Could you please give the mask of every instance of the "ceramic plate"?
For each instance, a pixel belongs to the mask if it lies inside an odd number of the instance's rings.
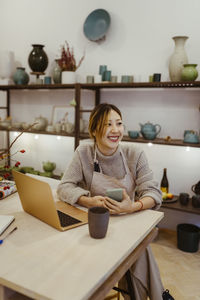
[[[102,9],[99,9],[95,10],[89,14],[84,23],[84,28],[83,28],[85,36],[90,40],[93,41],[97,41],[103,38],[105,35],[109,27],[110,23],[110,16],[108,12],[106,10]]]
[[[173,199],[166,199],[162,201],[163,204],[168,203],[174,203],[178,201],[178,198],[176,197],[171,198]]]

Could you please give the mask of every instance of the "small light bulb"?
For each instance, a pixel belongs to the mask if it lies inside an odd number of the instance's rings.
[[[36,140],[40,138],[38,137],[40,136],[36,135],[34,137]]]
[[[190,151],[190,147],[188,145],[186,148],[186,151]]]
[[[14,132],[14,135],[15,137],[18,136],[18,132]]]
[[[150,141],[148,144],[149,147],[153,146],[153,145]]]
[[[58,141],[59,140],[61,139],[61,136],[58,136],[56,137]]]

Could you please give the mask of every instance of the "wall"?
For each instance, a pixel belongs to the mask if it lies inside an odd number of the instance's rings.
[[[85,59],[77,74],[80,81],[84,82],[86,75],[98,73],[99,64],[107,64],[113,75],[133,74],[136,81],[147,81],[149,75],[155,72],[162,72],[162,80],[168,80],[168,62],[174,48],[173,35],[189,35],[185,48],[190,62],[200,64],[200,38],[198,30],[200,4],[198,0],[189,1],[185,0],[168,1],[160,0],[128,0],[124,1],[108,0],[87,0],[83,1],[55,0],[32,1],[28,0],[13,1],[9,0],[0,0],[0,50],[14,50],[16,66],[24,66],[29,73],[30,71],[27,60],[33,43],[40,43],[45,45],[45,50],[49,58],[49,65],[45,75],[51,75],[55,57],[58,55],[60,46],[66,40],[73,46],[78,61],[85,50],[86,55]],[[141,89],[136,91],[129,90],[103,91],[101,100],[114,103],[121,108],[127,129],[140,129],[139,123],[151,122],[160,124],[162,128],[160,135],[162,137],[169,135],[174,138],[182,138],[185,129],[199,130],[200,126],[199,109],[200,102],[199,97],[200,91],[195,89],[173,90],[160,89],[154,90]],[[140,144],[147,154],[156,179],[160,182],[163,167],[167,167],[170,186],[170,191],[176,194],[182,191],[188,192],[192,195],[190,187],[199,180],[200,158],[199,160],[200,148],[191,148],[189,152],[183,147],[174,147],[155,145],[150,147],[146,144]],[[57,165],[56,174],[63,172],[73,154],[73,139],[53,136],[40,135],[37,140],[33,134],[24,134],[16,144],[13,150],[23,147],[27,152],[22,156],[15,156],[25,165],[31,165],[38,169],[42,170],[42,162],[48,160],[55,161]],[[73,91],[50,92],[46,91],[11,91],[11,114],[14,121],[22,121],[33,122],[34,118],[40,114],[46,117],[51,121],[52,113],[52,105],[66,105],[73,97]],[[104,42],[96,43],[88,41],[83,34],[83,23],[88,14],[96,8],[103,8],[108,10],[111,16],[111,26]],[[91,92],[83,92],[83,107],[92,107],[93,103]],[[5,100],[1,92],[1,106]],[[2,134],[0,144],[3,144],[4,138]],[[34,82],[35,78],[31,76],[29,81]]]

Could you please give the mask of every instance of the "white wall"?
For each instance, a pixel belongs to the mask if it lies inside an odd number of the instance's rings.
[[[51,75],[53,64],[60,46],[66,39],[74,48],[77,61],[86,51],[86,57],[77,73],[80,80],[84,82],[86,75],[98,73],[99,64],[107,64],[113,75],[133,74],[136,81],[147,81],[150,74],[157,72],[162,72],[162,80],[168,80],[168,62],[174,48],[173,35],[189,35],[185,47],[190,63],[198,63],[198,71],[200,62],[200,47],[199,20],[200,2],[196,0],[191,1],[183,0],[151,0],[128,0],[124,1],[114,0],[87,0],[83,1],[55,0],[21,0],[17,1],[0,0],[0,50],[13,50],[15,55],[16,66],[24,66],[29,73],[30,71],[27,60],[33,44],[38,43],[44,44],[49,60],[49,65],[45,75]],[[139,123],[151,122],[160,124],[162,128],[160,135],[162,137],[169,135],[173,138],[182,138],[184,129],[193,129],[199,131],[200,125],[199,111],[200,101],[200,91],[195,89],[191,90],[187,89],[155,89],[134,90],[102,91],[102,100],[114,103],[119,106],[123,113],[127,129],[139,129]],[[156,179],[160,182],[163,167],[167,167],[170,186],[170,191],[176,194],[183,191],[191,193],[190,186],[200,180],[200,148],[191,148],[188,153],[185,147],[173,147],[156,145],[149,147],[145,144],[139,144],[146,152],[151,166],[155,174]],[[17,157],[23,164],[35,166],[36,169],[42,169],[42,162],[48,160],[55,161],[57,165],[56,173],[63,172],[73,154],[73,138],[62,138],[58,141],[55,136],[49,137],[42,134],[37,141],[32,134],[24,134],[16,144],[15,149],[19,147],[26,148],[27,152],[23,156]],[[73,97],[73,91],[11,91],[11,114],[14,121],[33,121],[35,117],[41,114],[51,120],[52,105],[66,105]],[[111,16],[111,26],[104,42],[98,43],[88,41],[83,34],[83,23],[88,14],[96,8],[103,8],[108,10]],[[83,92],[83,107],[89,107],[93,106],[92,92]],[[1,93],[1,104],[5,100]],[[31,75],[31,82],[36,79]]]

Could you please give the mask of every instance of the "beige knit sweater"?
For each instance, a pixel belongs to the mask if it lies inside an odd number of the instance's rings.
[[[114,177],[118,179],[125,177],[125,170],[121,154],[120,153],[120,148],[123,152],[126,160],[136,186],[135,190],[137,197],[141,199],[145,196],[149,196],[153,198],[157,204],[154,209],[159,209],[162,200],[161,196],[161,192],[156,181],[153,180],[153,174],[148,165],[147,159],[143,151],[133,144],[124,144],[122,143],[114,154],[110,156],[104,156],[97,148],[97,159],[102,170],[103,174]],[[91,185],[94,167],[94,145],[91,141],[80,145],[75,151],[74,155],[70,164],[66,170],[58,187],[57,192],[60,199],[73,205],[77,202],[78,198],[83,195],[90,196],[90,187]]]

